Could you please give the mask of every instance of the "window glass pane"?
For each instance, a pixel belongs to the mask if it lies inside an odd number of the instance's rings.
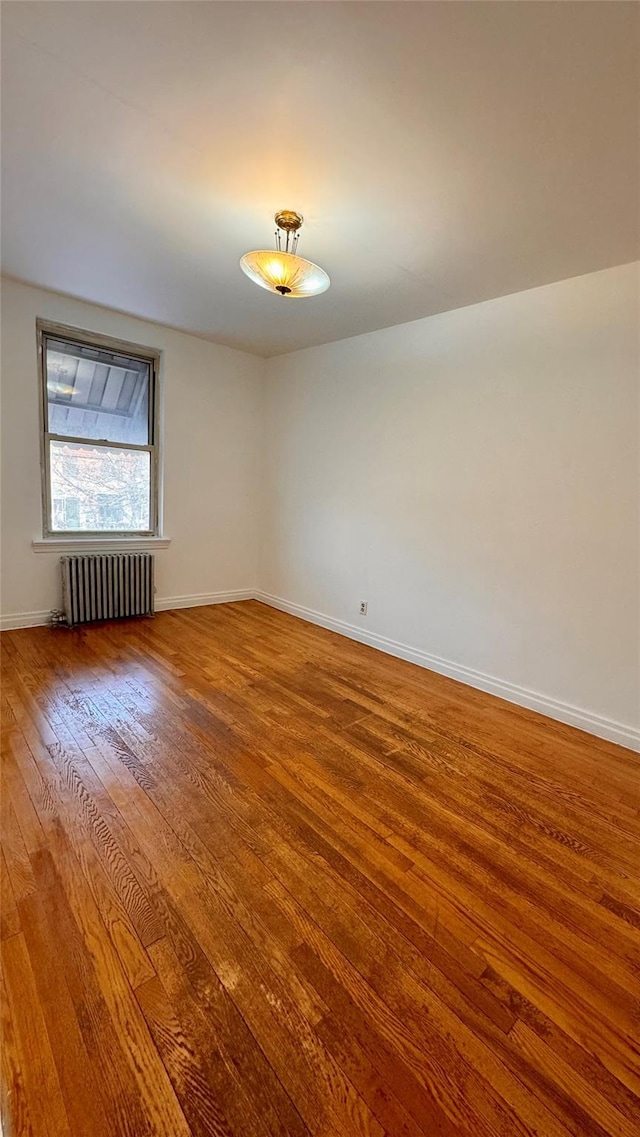
[[[99,349],[47,337],[45,353],[49,433],[141,445],[149,445],[149,403],[150,363]]]
[[[94,446],[51,440],[50,445],[51,525],[52,531],[149,531],[151,527],[150,506],[150,488],[151,458],[149,451],[129,450],[104,446]]]

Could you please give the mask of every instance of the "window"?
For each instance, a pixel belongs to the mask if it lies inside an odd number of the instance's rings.
[[[159,355],[152,351],[74,329],[38,322],[43,418],[43,495],[45,536],[85,535],[106,536],[155,536],[158,532],[157,381]]]

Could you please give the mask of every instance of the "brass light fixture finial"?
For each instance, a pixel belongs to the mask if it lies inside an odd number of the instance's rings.
[[[277,226],[281,229],[288,231],[297,231],[303,224],[303,217],[295,211],[289,210],[280,210],[275,215],[275,221]]]

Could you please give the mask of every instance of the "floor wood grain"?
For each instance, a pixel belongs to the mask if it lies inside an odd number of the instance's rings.
[[[640,758],[632,753],[250,601],[68,631],[37,628],[3,634],[2,901],[3,1120],[5,1137],[450,1137],[638,1137],[640,1122]]]

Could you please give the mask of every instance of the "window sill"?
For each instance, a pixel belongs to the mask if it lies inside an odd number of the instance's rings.
[[[37,553],[76,553],[80,554],[118,552],[130,551],[135,552],[151,551],[167,548],[170,543],[170,538],[162,537],[90,537],[79,536],[73,537],[36,539],[32,541],[32,550]]]

